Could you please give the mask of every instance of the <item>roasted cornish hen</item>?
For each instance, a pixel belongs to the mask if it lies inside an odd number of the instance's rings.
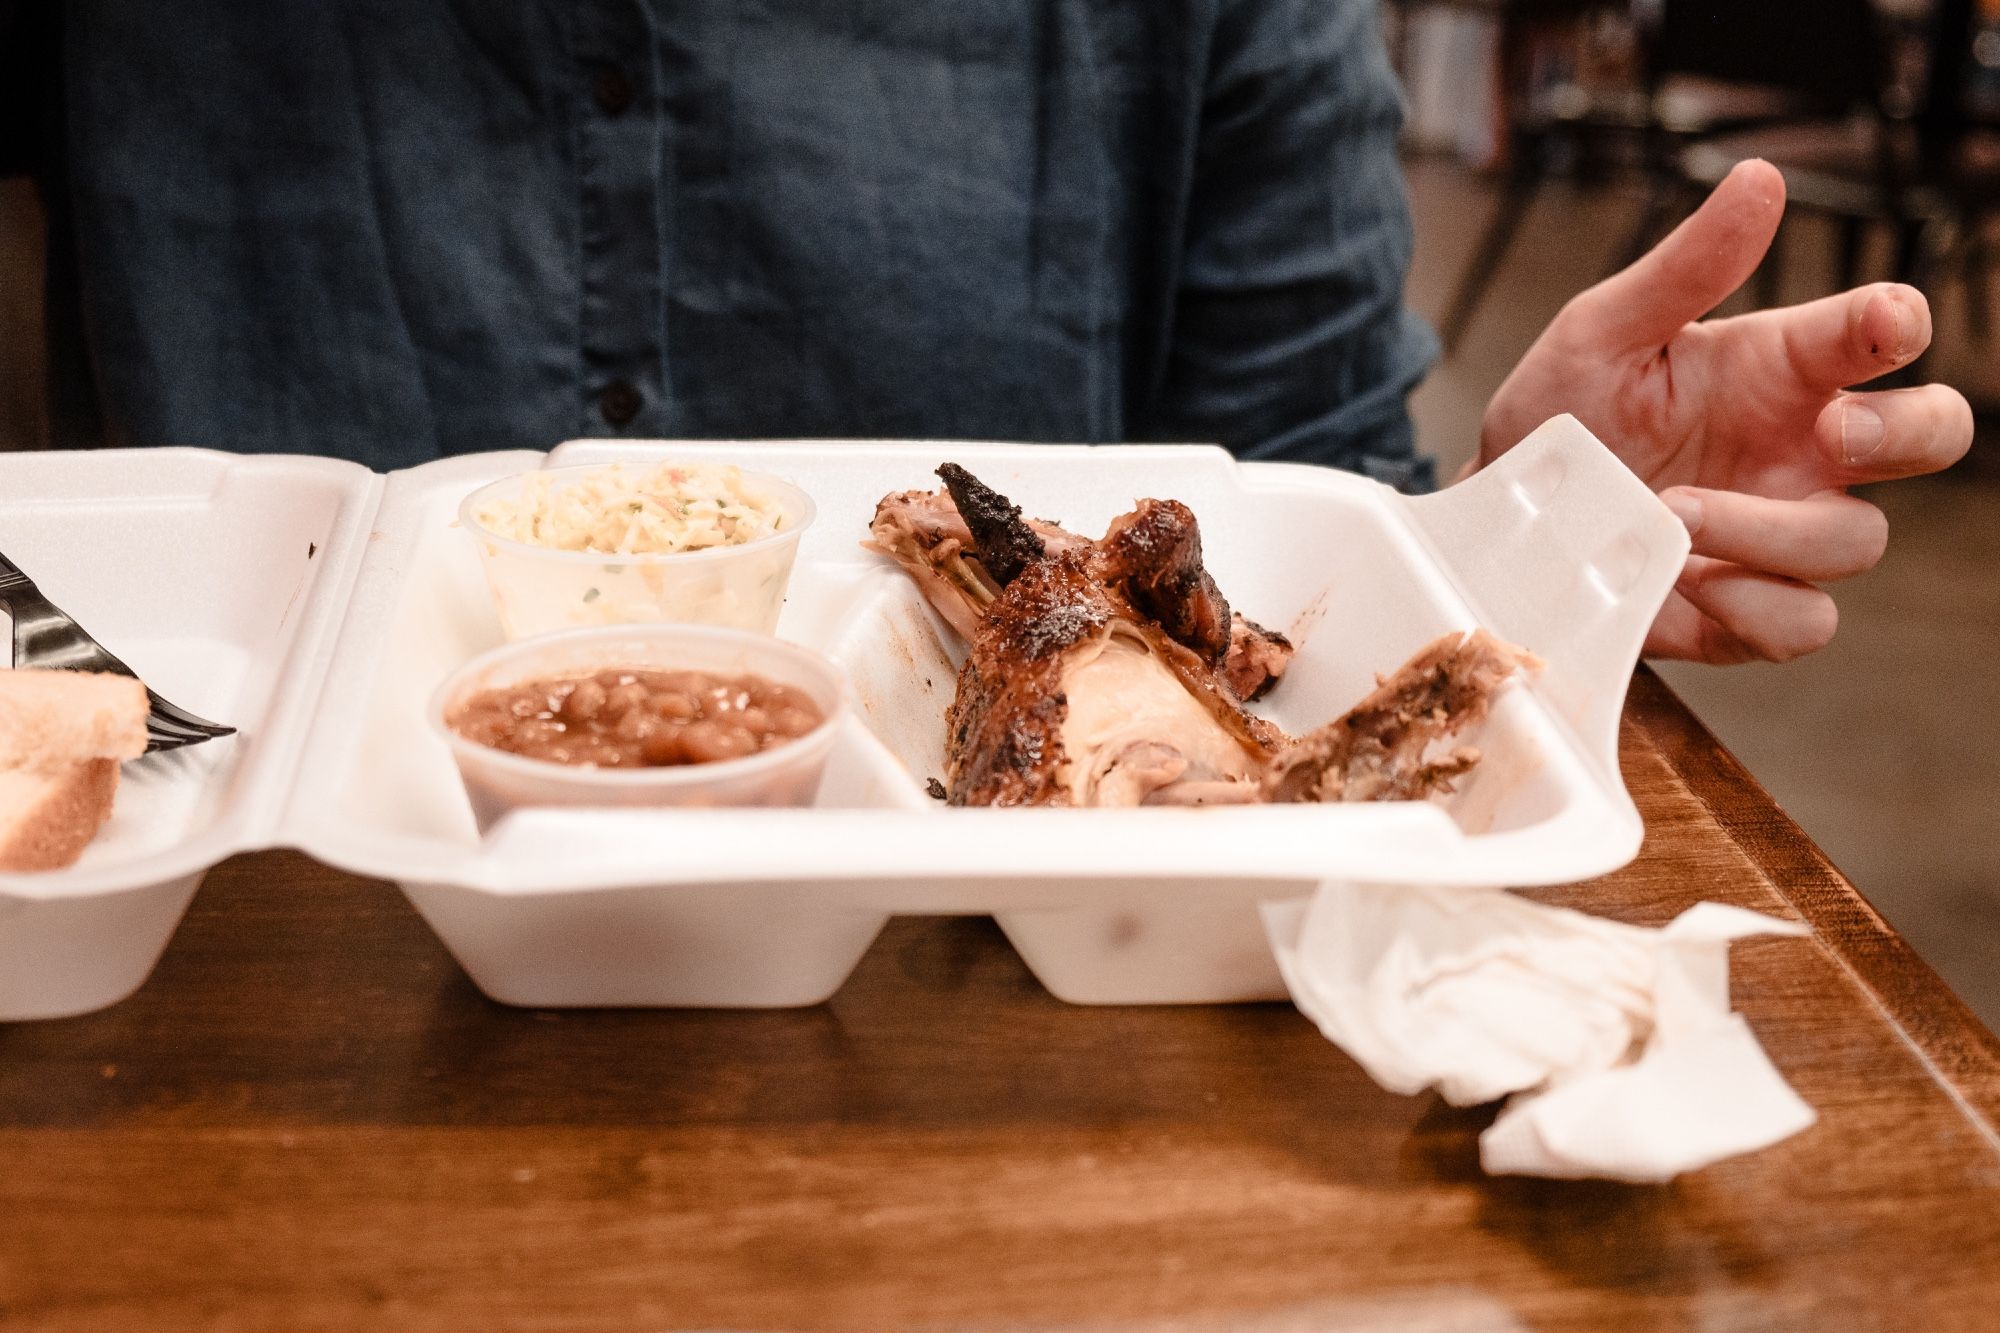
[[[939,468],[945,491],[893,493],[878,504],[869,545],[895,558],[970,647],[947,718],[948,797],[953,804],[1112,806],[1415,798],[1443,788],[1477,761],[1477,752],[1463,747],[1440,752],[1440,742],[1484,716],[1494,691],[1526,657],[1483,632],[1439,639],[1347,715],[1297,741],[1242,708],[1281,677],[1294,651],[1286,639],[1234,613],[1203,563],[1198,524],[1179,502],[1143,499],[1096,542],[1034,519],[953,463]]]

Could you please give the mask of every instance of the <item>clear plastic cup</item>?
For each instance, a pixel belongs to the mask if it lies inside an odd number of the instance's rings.
[[[503,630],[509,639],[579,627],[650,623],[708,624],[769,633],[778,619],[801,536],[817,514],[812,498],[797,486],[769,474],[741,472],[744,487],[777,505],[785,518],[780,532],[742,544],[686,552],[614,555],[539,547],[495,534],[478,523],[477,512],[496,501],[517,496],[530,478],[545,478],[556,492],[610,466],[651,466],[597,464],[525,472],[477,489],[462,502],[458,520],[476,544]]]
[[[430,724],[450,748],[482,834],[512,809],[531,806],[774,807],[810,805],[814,800],[846,706],[846,685],[840,669],[816,652],[776,638],[723,628],[663,624],[569,631],[506,644],[469,661],[448,677],[432,695],[427,712]],[[539,679],[567,678],[615,668],[701,671],[721,675],[748,674],[803,691],[825,715],[822,723],[807,734],[743,758],[656,768],[596,768],[528,758],[475,743],[452,730],[446,720],[477,693]]]

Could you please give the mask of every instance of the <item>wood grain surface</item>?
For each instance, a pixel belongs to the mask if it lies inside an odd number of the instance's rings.
[[[1808,919],[1815,939],[1750,941],[1735,950],[1736,1001],[1821,1123],[1781,1146],[1655,1188],[1483,1178],[1474,1140],[1492,1114],[1383,1093],[1288,1006],[1073,1009],[1042,991],[987,920],[897,920],[830,1004],[790,1012],[524,1011],[484,1000],[395,891],[279,852],[240,857],[212,872],[151,981],[134,998],[90,1018],[0,1027],[0,1324],[10,1329],[765,1330],[923,1328],[1141,1330],[1742,1330],[1995,1329],[2000,1320],[2000,1048],[1655,679],[1642,673],[1627,712],[1625,771],[1650,829],[1642,857],[1619,875],[1541,896],[1652,924],[1705,897]]]

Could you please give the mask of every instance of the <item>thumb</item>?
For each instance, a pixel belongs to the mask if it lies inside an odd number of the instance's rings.
[[[1688,323],[1706,315],[1746,281],[1756,269],[1771,244],[1783,212],[1786,191],[1781,173],[1768,162],[1753,158],[1737,164],[1695,212],[1635,263],[1580,295],[1575,304],[1588,310],[1593,335],[1624,351],[1664,345]]]

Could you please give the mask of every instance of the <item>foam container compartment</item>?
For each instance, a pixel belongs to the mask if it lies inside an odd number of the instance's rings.
[[[1643,830],[1617,768],[1618,713],[1645,633],[1689,548],[1681,524],[1577,422],[1562,416],[1467,482],[1416,500],[1349,473],[1237,461],[1213,447],[855,442],[572,442],[552,452],[469,455],[383,476],[341,462],[179,450],[0,455],[0,546],[161,693],[199,714],[236,723],[239,737],[127,765],[114,820],[71,871],[0,878],[0,1020],[75,1014],[112,1003],[142,984],[207,867],[241,849],[293,845],[334,866],[396,882],[482,990],[507,1004],[790,1007],[833,994],[893,914],[991,914],[1049,991],[1077,1003],[1207,1003],[1283,997],[1256,903],[1309,893],[1320,881],[1522,886],[1572,881],[1610,871],[1636,854]],[[951,810],[925,795],[925,778],[943,775],[944,718],[962,651],[900,570],[858,545],[882,494],[935,484],[933,468],[957,460],[1031,512],[1093,536],[1141,496],[1182,499],[1198,514],[1208,564],[1234,607],[1300,643],[1291,671],[1258,710],[1293,732],[1336,717],[1417,648],[1443,632],[1484,625],[1541,656],[1544,669],[1507,691],[1475,737],[1485,760],[1441,802],[1143,810]],[[529,467],[668,456],[739,462],[798,482],[820,507],[803,543],[778,631],[841,662],[855,694],[816,806],[806,810],[519,810],[479,836],[446,745],[425,729],[424,701],[452,668],[502,640],[471,541],[453,523],[472,489]]]

